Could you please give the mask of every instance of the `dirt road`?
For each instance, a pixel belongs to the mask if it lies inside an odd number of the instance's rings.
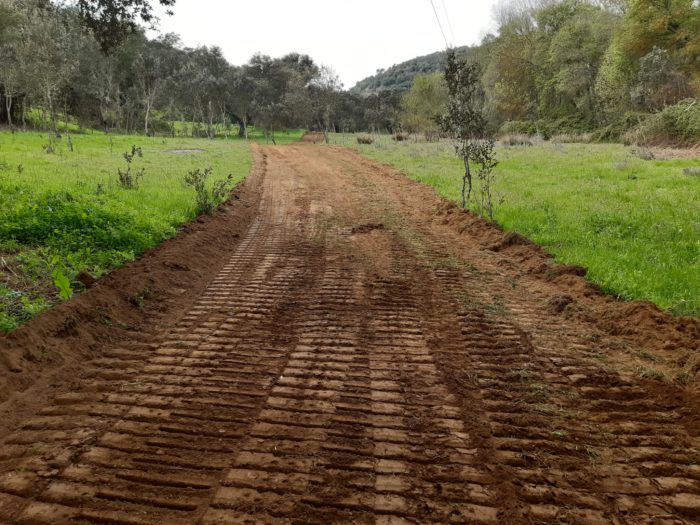
[[[178,321],[163,322],[131,343],[106,345],[100,355],[76,369],[73,383],[5,436],[0,453],[0,523],[45,524],[78,523],[142,524],[341,523],[396,525],[407,523],[575,523],[679,524],[700,522],[700,460],[696,395],[636,372],[630,356],[645,346],[668,354],[693,344],[695,325],[656,320],[654,329],[646,330],[642,307],[627,308],[601,296],[570,268],[557,266],[524,240],[507,236],[442,202],[429,191],[344,149],[303,144],[255,149],[257,169],[249,182],[261,193],[252,221],[238,241],[220,243],[229,260]]]

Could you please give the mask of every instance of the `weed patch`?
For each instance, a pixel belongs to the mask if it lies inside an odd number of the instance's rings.
[[[0,276],[9,292],[0,294],[0,331],[10,331],[54,303],[68,298],[75,292],[85,287],[81,274],[99,277],[129,261],[176,233],[181,225],[193,219],[201,211],[192,198],[192,190],[183,183],[182,174],[204,162],[213,169],[231,172],[224,186],[206,182],[205,187],[214,207],[224,199],[230,187],[248,173],[251,162],[248,143],[238,140],[172,139],[141,137],[139,147],[134,146],[132,137],[114,135],[88,134],[72,136],[69,146],[65,136],[61,139],[49,134],[48,144],[54,149],[52,154],[45,154],[46,134],[0,132]],[[175,161],[168,149],[203,150],[196,155],[179,155]]]

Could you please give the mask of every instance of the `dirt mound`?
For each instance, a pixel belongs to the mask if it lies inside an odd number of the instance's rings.
[[[608,304],[606,308],[602,308],[599,312],[601,325],[605,327],[609,333],[614,335],[635,336],[641,338],[648,338],[661,345],[667,350],[697,350],[700,343],[700,323],[696,318],[682,317],[674,317],[660,309],[651,302],[641,301]]]
[[[106,346],[139,338],[139,334],[150,323],[166,323],[178,317],[186,306],[200,293],[225,262],[228,254],[221,246],[235,244],[251,220],[258,195],[259,180],[254,175],[235,188],[229,201],[221,206],[213,216],[198,219],[182,228],[180,234],[146,253],[136,261],[110,274],[97,283],[89,282],[89,290],[60,305],[45,312],[14,332],[0,336],[0,404],[37,383],[70,378],[70,368],[87,359],[98,357]],[[86,285],[90,276],[81,276]]]

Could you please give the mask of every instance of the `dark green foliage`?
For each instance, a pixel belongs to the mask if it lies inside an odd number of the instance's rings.
[[[110,52],[125,40],[127,36],[135,30],[139,20],[151,25],[156,19],[153,13],[151,0],[78,0],[77,4],[80,15],[87,29],[93,32],[103,51]],[[176,0],[153,0],[163,6],[170,7],[174,6]]]

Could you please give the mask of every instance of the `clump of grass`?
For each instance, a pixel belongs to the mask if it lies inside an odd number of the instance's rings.
[[[639,378],[645,379],[649,379],[659,381],[665,380],[665,374],[661,371],[655,368],[646,366],[639,366],[637,369],[637,374]]]
[[[665,361],[664,358],[655,355],[645,350],[640,350],[637,354],[639,357],[645,360],[656,363],[662,363]]]
[[[700,176],[700,168],[689,167],[683,169],[683,173],[684,175],[693,176]]]
[[[409,133],[397,132],[392,137],[394,141],[399,142],[407,141],[410,137]]]
[[[687,385],[694,381],[700,371],[700,356],[697,352],[685,351],[677,363],[680,368],[674,377],[674,381],[682,385]]]
[[[356,138],[358,144],[363,145],[370,145],[374,143],[374,138],[370,136],[366,135],[358,135]]]

